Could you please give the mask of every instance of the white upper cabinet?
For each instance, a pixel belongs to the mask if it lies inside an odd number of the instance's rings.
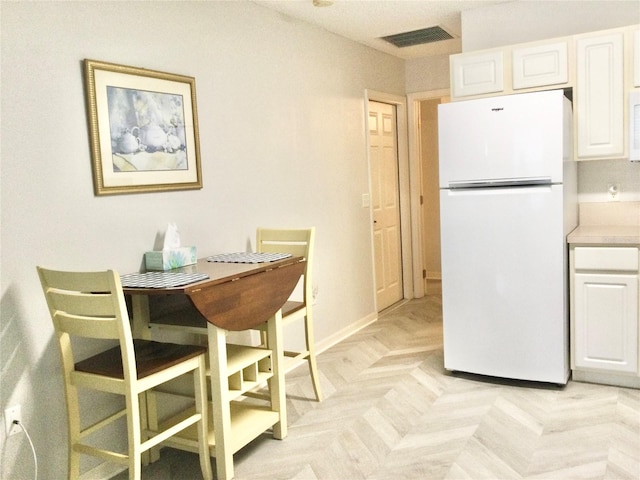
[[[559,84],[566,84],[568,80],[567,43],[565,42],[554,43],[513,49],[513,90]]]
[[[623,33],[582,37],[577,39],[576,72],[575,110],[577,114],[577,155],[579,159],[624,157],[624,66]]]
[[[503,54],[502,50],[493,52],[474,54],[465,54],[451,55],[450,60],[452,94],[453,97],[461,97],[499,92],[503,91],[503,75],[504,77]]]

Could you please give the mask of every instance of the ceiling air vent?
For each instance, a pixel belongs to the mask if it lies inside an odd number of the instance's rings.
[[[384,40],[400,48],[430,43],[445,40],[452,39],[452,36],[439,26],[435,26],[418,30],[381,37]]]

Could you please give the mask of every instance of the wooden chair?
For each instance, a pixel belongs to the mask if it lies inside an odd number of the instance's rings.
[[[79,478],[81,453],[128,466],[130,479],[140,479],[141,473],[142,454],[192,425],[197,425],[201,471],[205,480],[213,478],[207,438],[207,421],[205,367],[206,347],[155,342],[144,340],[133,340],[125,301],[119,276],[112,270],[101,272],[60,272],[37,267],[38,272],[58,340],[61,355],[68,419],[69,453],[69,479]],[[181,421],[162,431],[152,431],[147,428],[147,415],[156,413],[147,411],[146,393],[163,383],[189,373],[193,374],[195,397],[195,413],[191,412]],[[79,388],[83,388],[123,395],[125,399],[125,408],[87,427],[81,420]],[[116,420],[126,416],[128,449],[126,454],[95,447],[86,438]],[[74,348],[78,342],[71,337],[79,337],[117,341],[119,345],[79,362],[74,357]]]
[[[285,351],[284,355],[290,359],[284,367],[285,373],[298,366],[300,360],[307,360],[317,401],[322,401],[322,396],[315,353],[313,318],[312,270],[315,235],[315,227],[305,229],[285,229],[257,228],[256,251],[261,252],[290,253],[294,256],[301,256],[306,258],[306,264],[303,276],[302,301],[288,300],[282,308],[282,321],[283,329],[292,322],[304,321],[305,349],[299,352]],[[266,327],[261,327],[262,342],[265,343]]]

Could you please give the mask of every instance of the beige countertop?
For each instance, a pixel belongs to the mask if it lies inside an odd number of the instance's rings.
[[[640,247],[640,202],[625,202],[611,203],[581,203],[579,211],[579,226],[568,235],[567,240],[569,244],[631,245]]]
[[[599,244],[622,245],[636,245],[640,246],[640,226],[614,225],[580,225],[568,235],[568,242],[571,244]]]

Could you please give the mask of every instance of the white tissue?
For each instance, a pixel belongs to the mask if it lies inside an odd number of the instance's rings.
[[[164,237],[163,250],[168,250],[180,248],[181,244],[180,235],[176,224],[171,222],[167,224],[167,228]]]
[[[163,239],[162,250],[156,250],[145,253],[145,263],[147,271],[165,271],[197,263],[197,251],[195,246],[181,246],[181,241],[179,232],[175,223],[168,223]],[[156,236],[156,248],[161,247],[158,244],[159,236]]]

